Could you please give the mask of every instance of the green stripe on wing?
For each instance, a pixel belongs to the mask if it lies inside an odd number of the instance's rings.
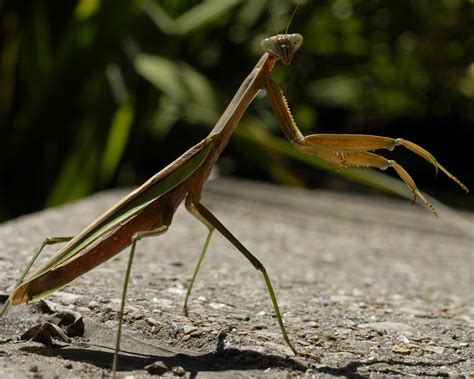
[[[199,168],[203,164],[209,153],[212,147],[212,142],[206,145],[195,155],[169,174],[153,183],[141,193],[140,188],[136,190],[137,194],[132,196],[109,215],[99,222],[83,236],[72,242],[68,249],[65,249],[59,257],[54,257],[24,282],[28,282],[40,276],[63,263],[82,251],[82,250],[102,236],[114,229],[119,223],[123,222],[140,213],[145,207],[158,198],[169,192],[183,182]]]

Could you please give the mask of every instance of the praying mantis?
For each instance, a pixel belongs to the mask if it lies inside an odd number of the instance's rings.
[[[137,243],[141,239],[166,233],[171,224],[174,213],[183,201],[187,210],[209,230],[186,293],[183,312],[187,313],[189,298],[214,230],[219,231],[262,275],[272,303],[283,338],[294,353],[302,355],[307,354],[297,350],[287,334],[270,278],[264,266],[201,202],[201,193],[214,165],[227,145],[233,132],[247,108],[259,93],[264,90],[277,120],[285,136],[294,147],[302,152],[320,157],[337,167],[377,168],[383,170],[393,168],[412,193],[414,200],[418,197],[436,214],[433,207],[418,189],[413,179],[401,165],[373,152],[380,149],[392,150],[398,146],[403,146],[426,160],[445,174],[467,192],[468,188],[438,162],[431,153],[414,143],[400,138],[392,138],[373,135],[347,134],[316,134],[305,136],[301,133],[294,121],[288,103],[278,85],[271,77],[272,70],[278,61],[288,66],[304,41],[301,35],[284,33],[263,40],[262,45],[265,52],[240,87],[209,135],[120,201],[90,224],[75,237],[52,238],[45,240],[29,263],[18,284],[9,297],[9,302],[14,305],[30,302],[56,291],[130,246],[130,253],[123,286],[115,351],[112,367],[114,373],[117,368],[120,340],[127,290]],[[68,242],[56,254],[25,280],[29,270],[45,246],[61,242]]]

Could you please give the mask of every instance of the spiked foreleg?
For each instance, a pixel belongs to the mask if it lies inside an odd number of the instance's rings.
[[[403,146],[423,158],[435,167],[436,171],[440,170],[467,192],[468,188],[438,162],[433,155],[425,149],[414,143],[400,138],[395,139],[381,136],[353,134],[315,134],[307,136],[303,136],[294,121],[285,98],[277,84],[268,77],[263,80],[263,87],[267,92],[270,103],[278,121],[285,135],[294,146],[305,153],[317,156],[339,167],[374,167],[384,170],[389,167],[393,167],[396,172],[409,188],[415,198],[419,197],[436,213],[432,206],[419,191],[415,183],[406,170],[395,162],[370,152],[381,149],[393,150],[397,146]]]
[[[351,168],[376,168],[384,171],[390,167],[393,168],[402,180],[407,186],[413,195],[413,203],[416,199],[418,197],[432,210],[435,215],[437,215],[436,211],[430,202],[422,194],[417,187],[415,182],[405,169],[394,160],[390,160],[376,154],[368,152],[346,153],[336,153],[328,151],[319,150],[317,155],[338,167]]]
[[[347,152],[366,152],[381,149],[393,150],[397,146],[403,146],[423,158],[435,167],[436,171],[440,170],[461,187],[464,191],[469,192],[468,188],[438,162],[432,154],[420,146],[410,141],[405,140],[401,138],[394,139],[392,138],[372,135],[346,134],[334,135],[336,134],[315,134],[304,137],[304,142],[302,148],[311,153],[311,148],[316,147],[323,148],[342,153]]]

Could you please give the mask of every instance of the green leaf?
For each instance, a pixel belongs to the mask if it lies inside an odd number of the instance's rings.
[[[180,62],[175,62],[159,56],[140,53],[135,56],[134,62],[135,68],[139,74],[164,93],[171,99],[164,103],[168,105],[173,102],[178,106],[183,108],[185,116],[194,121],[205,123],[214,123],[217,117],[216,110],[216,102],[214,92],[208,80],[202,75],[187,64]]]
[[[200,3],[185,13],[175,19],[177,25],[179,34],[183,34],[184,35],[192,32],[196,29],[203,27],[227,12],[234,7],[240,4],[240,1],[231,0],[208,0]]]
[[[112,120],[101,164],[100,177],[102,184],[108,183],[114,174],[115,173],[126,147],[134,117],[134,101],[129,97],[117,110]]]

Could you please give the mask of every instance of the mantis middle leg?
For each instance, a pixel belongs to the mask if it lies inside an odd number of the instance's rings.
[[[68,236],[66,237],[51,237],[47,238],[43,241],[41,245],[32,257],[25,268],[22,274],[14,287],[18,287],[23,281],[27,275],[32,266],[39,256],[43,250],[47,245],[52,245],[67,242],[75,237]],[[4,304],[0,313],[0,318],[3,316],[9,307],[10,303],[9,298]]]
[[[155,236],[158,236],[166,232],[168,228],[168,225],[164,225],[160,227],[152,230],[146,231],[142,231],[138,232],[133,235],[129,258],[128,262],[122,290],[121,304],[120,307],[119,318],[116,342],[113,360],[112,367],[113,376],[115,377],[117,366],[118,358],[118,354],[120,350],[120,343],[124,312],[129,279],[130,279],[131,270],[135,253],[136,243],[143,238]]]

